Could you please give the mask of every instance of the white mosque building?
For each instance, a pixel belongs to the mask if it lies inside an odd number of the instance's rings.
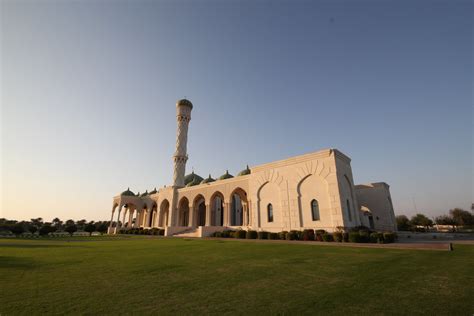
[[[109,233],[114,234],[121,229],[140,228],[165,228],[165,236],[190,236],[203,237],[227,229],[249,229],[274,232],[309,229],[323,229],[330,232],[342,227],[346,229],[361,225],[383,231],[396,231],[395,217],[388,184],[382,182],[359,185],[354,185],[350,158],[336,149],[327,149],[247,168],[233,176],[228,171],[217,179],[209,177],[203,178],[193,172],[185,176],[185,167],[188,159],[187,150],[187,134],[193,106],[189,100],[183,99],[176,102],[177,116],[177,127],[176,150],[173,157],[174,165],[173,184],[162,188],[141,194],[136,194],[128,189],[113,198],[113,203]]]

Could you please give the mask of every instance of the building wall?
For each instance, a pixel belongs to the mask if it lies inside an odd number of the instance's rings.
[[[204,200],[206,207],[206,218],[214,216],[216,219],[214,197],[221,196],[223,201],[224,215],[224,226],[229,226],[233,194],[239,194],[242,201],[238,206],[244,214],[248,214],[248,221],[244,219],[241,228],[278,232],[283,230],[322,229],[333,231],[339,227],[349,228],[366,223],[366,218],[358,214],[363,205],[372,211],[376,229],[393,230],[395,225],[393,210],[390,201],[390,193],[386,184],[372,184],[368,186],[354,186],[350,158],[335,149],[327,149],[321,151],[261,165],[251,168],[251,174],[183,188],[169,187],[162,188],[153,196],[124,198],[132,200],[127,203],[155,205],[159,215],[151,218],[154,226],[179,226],[183,221],[179,219],[185,208],[189,215],[189,223],[196,223],[197,201]],[[311,206],[313,200],[317,201],[319,208],[319,220],[313,220]],[[273,221],[268,221],[268,207],[271,203],[273,210]],[[152,212],[144,212],[145,216],[152,216]],[[206,227],[216,221],[206,221]],[[114,198],[120,200],[121,196]],[[187,208],[182,206],[187,204]]]
[[[372,214],[375,229],[380,230],[395,231],[397,230],[395,217],[389,187],[386,183],[381,182],[379,183],[373,183],[365,185],[359,185],[355,186],[355,190],[360,209],[368,211]],[[364,224],[367,226],[368,219],[367,219]]]

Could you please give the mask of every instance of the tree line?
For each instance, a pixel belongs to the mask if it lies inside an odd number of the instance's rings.
[[[403,215],[396,216],[397,227],[399,231],[419,231],[428,230],[436,224],[439,225],[447,225],[451,226],[453,231],[456,231],[458,227],[470,227],[474,226],[474,216],[471,212],[458,208],[454,208],[449,211],[449,214],[439,216],[432,219],[423,214],[419,213],[413,216],[412,216],[410,220],[407,216]]]
[[[110,222],[108,221],[88,221],[84,219],[76,221],[69,219],[64,222],[58,218],[54,218],[51,222],[47,222],[43,221],[43,218],[34,218],[29,221],[23,221],[9,220],[4,218],[0,218],[0,232],[10,232],[18,236],[24,233],[38,234],[41,236],[45,236],[51,233],[58,232],[68,232],[71,236],[78,231],[87,232],[90,236],[94,232],[98,232],[102,234],[106,233]]]

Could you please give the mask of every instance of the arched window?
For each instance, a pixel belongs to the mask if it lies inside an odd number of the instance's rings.
[[[313,199],[311,202],[311,209],[312,219],[313,221],[317,221],[320,220],[319,205],[317,200]]]
[[[271,203],[267,205],[267,218],[268,222],[273,222],[273,208]]]
[[[352,221],[352,216],[351,211],[350,202],[351,201],[347,200],[347,209],[349,221]]]

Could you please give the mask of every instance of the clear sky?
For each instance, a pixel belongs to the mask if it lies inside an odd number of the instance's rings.
[[[1,218],[28,219],[32,217],[99,220],[109,219],[113,196],[129,187],[135,192],[162,186],[172,182],[172,157],[175,141],[175,101],[185,96],[194,104],[188,144],[188,172],[192,168],[202,176],[220,176],[227,168],[233,175],[244,168],[326,148],[337,148],[352,158],[355,183],[386,181],[390,185],[396,213],[411,215],[417,210],[434,217],[454,207],[469,209],[473,199],[473,120],[472,101],[473,73],[473,1],[262,1],[130,1],[47,1],[1,0]]]

